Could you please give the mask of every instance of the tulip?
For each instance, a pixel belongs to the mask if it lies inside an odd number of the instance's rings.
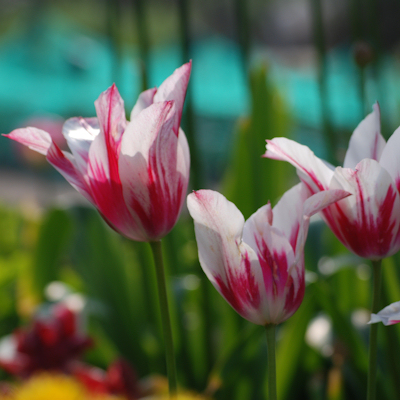
[[[196,191],[188,196],[187,203],[189,211],[194,220],[196,237],[200,263],[204,271],[214,286],[230,305],[244,318],[256,324],[265,326],[268,351],[268,400],[276,400],[275,325],[284,321],[296,312],[302,301],[305,289],[304,268],[304,246],[308,230],[310,217],[322,208],[350,194],[342,190],[324,191],[309,198],[306,186],[300,183],[285,193],[276,206],[272,210],[270,203],[260,208],[245,222],[243,215],[235,205],[218,192],[207,190]]]
[[[62,151],[50,134],[40,129],[31,127],[15,130],[6,136],[17,141],[46,156],[47,160],[82,194],[95,205],[104,219],[114,230],[132,240],[150,242],[155,264],[170,389],[170,393],[173,398],[177,390],[177,384],[171,325],[168,306],[165,275],[162,257],[161,240],[173,227],[180,213],[186,194],[189,177],[190,158],[187,140],[180,126],[182,111],[191,69],[191,61],[178,69],[157,88],[150,89],[141,93],[130,115],[130,123],[126,120],[124,104],[115,84],[101,94],[95,103],[97,118],[71,118],[63,125],[63,132],[72,153]]]
[[[344,162],[344,167],[335,168],[319,158],[307,147],[285,138],[275,138],[267,141],[267,148],[266,157],[274,159],[287,161],[296,167],[299,177],[307,186],[311,193],[317,193],[322,190],[333,189],[342,189],[354,194],[328,207],[322,211],[322,215],[327,224],[340,241],[349,249],[359,256],[373,260],[378,260],[396,253],[400,248],[400,163],[398,155],[398,150],[400,143],[400,129],[397,129],[386,144],[380,132],[380,113],[378,104],[375,104],[372,112],[356,128],[351,138]]]
[[[400,301],[398,301],[387,306],[377,313],[376,314],[372,313],[371,316],[369,323],[370,324],[381,322],[386,326],[395,324],[400,322]]]
[[[196,191],[189,195],[187,201],[189,211],[194,220],[200,263],[205,273],[214,286],[233,308],[244,318],[258,325],[279,324],[293,315],[302,302],[305,287],[304,274],[304,246],[308,230],[310,217],[328,205],[348,195],[344,190],[325,191],[309,197],[306,186],[300,183],[285,193],[273,210],[269,203],[258,210],[245,222],[242,214],[235,205],[218,192],[207,190]]]
[[[266,157],[274,159],[287,161],[296,167],[300,178],[313,194],[328,189],[343,189],[355,195],[339,201],[323,210],[322,215],[327,224],[340,241],[349,249],[359,256],[372,260],[373,274],[372,315],[379,310],[381,259],[396,253],[400,248],[400,160],[398,154],[400,143],[400,127],[396,130],[386,143],[380,132],[380,106],[376,102],[372,111],[357,127],[351,137],[344,161],[344,167],[335,168],[314,155],[310,149],[286,138],[275,138],[267,141]],[[369,358],[367,400],[375,400],[376,388],[377,346],[377,325],[370,325]]]
[[[150,89],[141,93],[131,113],[130,122],[126,120],[124,103],[115,84],[101,94],[95,103],[97,118],[84,118],[78,117],[67,120],[63,127],[63,132],[72,153],[61,151],[51,134],[43,130],[31,127],[15,130],[6,136],[31,148],[45,155],[47,159],[67,180],[76,189],[95,205],[105,220],[114,230],[135,241],[156,241],[165,236],[175,224],[183,204],[188,184],[190,159],[187,140],[180,126],[183,105],[191,69],[191,63],[187,63],[178,69],[157,88]]]

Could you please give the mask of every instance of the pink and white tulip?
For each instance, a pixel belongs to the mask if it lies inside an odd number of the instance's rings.
[[[150,89],[141,93],[131,113],[130,122],[126,120],[124,103],[115,85],[103,92],[95,103],[97,118],[71,118],[63,125],[63,132],[72,153],[61,151],[56,142],[48,132],[32,127],[17,129],[5,136],[17,141],[46,156],[47,160],[66,178],[69,183],[95,205],[108,224],[119,233],[135,241],[155,241],[166,235],[173,227],[178,217],[186,195],[189,177],[190,155],[186,137],[180,126],[182,111],[191,69],[191,63],[187,63],[178,69],[157,88]]]
[[[393,303],[388,306],[384,308],[376,314],[372,313],[371,316],[371,320],[370,318],[369,324],[380,322],[381,322],[386,326],[395,324],[400,322],[400,301]]]
[[[241,316],[254,323],[261,325],[281,323],[293,315],[302,302],[305,288],[304,271],[304,246],[308,230],[310,216],[332,203],[348,195],[345,191],[339,190],[322,192],[309,198],[306,186],[298,184],[284,194],[276,206],[272,209],[269,203],[261,208],[246,221],[235,205],[218,192],[207,190],[196,191],[189,195],[187,201],[189,211],[194,220],[200,263],[204,271],[214,286],[227,301]]]
[[[322,211],[323,218],[337,237],[345,246],[356,254],[367,259],[376,260],[395,254],[400,248],[400,158],[398,152],[400,145],[400,127],[395,131],[387,143],[380,133],[380,112],[378,104],[374,104],[373,111],[358,126],[352,134],[344,162],[344,167],[335,168],[319,158],[307,147],[285,138],[275,138],[267,141],[267,151],[264,155],[269,158],[287,161],[296,167],[300,179],[305,183],[312,194],[329,189],[342,189],[355,194],[328,207]]]

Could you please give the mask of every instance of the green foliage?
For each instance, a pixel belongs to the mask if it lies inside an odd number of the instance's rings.
[[[33,257],[32,276],[35,293],[40,300],[44,301],[44,292],[45,288],[49,283],[58,279],[59,273],[59,266],[62,261],[62,257],[65,251],[67,243],[70,238],[72,227],[70,218],[64,210],[58,209],[51,209],[46,214],[40,226],[38,239],[36,245]]]
[[[268,75],[268,70],[264,65],[250,71],[250,84],[252,104],[251,115],[247,118],[239,120],[235,137],[235,143],[230,164],[223,182],[223,193],[228,199],[236,204],[246,218],[270,200],[275,203],[284,192],[295,182],[294,178],[295,174],[292,168],[286,163],[280,163],[261,157],[265,152],[265,140],[278,136],[287,136],[290,125],[288,112],[279,93],[272,83]]]

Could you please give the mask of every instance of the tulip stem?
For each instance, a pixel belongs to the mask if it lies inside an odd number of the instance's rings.
[[[376,397],[376,386],[377,364],[377,340],[378,324],[370,324],[369,351],[369,362],[368,373],[367,396],[367,400],[374,400]],[[376,261],[372,261],[373,271],[373,293],[371,313],[377,313],[379,310],[380,289],[381,285],[381,260]]]
[[[268,367],[267,371],[268,375],[268,400],[277,400],[276,379],[276,368],[275,345],[275,339],[276,325],[272,324],[265,325],[267,342],[267,357]]]
[[[176,398],[177,388],[177,378],[175,361],[171,323],[167,295],[165,274],[162,253],[162,248],[161,241],[156,241],[152,242],[149,242],[152,252],[156,271],[158,292],[164,340],[169,388],[170,398]]]

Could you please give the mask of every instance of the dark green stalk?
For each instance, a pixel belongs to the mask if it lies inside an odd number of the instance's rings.
[[[276,379],[276,362],[275,347],[276,341],[275,337],[276,329],[276,325],[272,324],[265,325],[267,342],[267,359],[268,371],[267,369],[268,377],[267,379],[268,383],[268,400],[277,400]]]
[[[189,21],[189,4],[188,0],[178,0],[179,12],[179,17],[180,37],[182,53],[182,58],[184,63],[189,61],[190,57],[190,44]]]
[[[191,186],[195,189],[200,189],[202,186],[201,168],[198,149],[196,144],[195,117],[190,87],[185,98],[184,126],[184,130],[186,134],[190,150],[191,158],[191,170],[190,174]],[[205,326],[204,348],[206,349],[206,360],[207,370],[211,370],[213,363],[213,352],[212,345],[213,341],[212,334],[212,320],[213,310],[211,302],[211,296],[210,292],[211,286],[205,281],[205,278],[201,280],[203,299],[202,315]],[[189,22],[190,24],[189,0],[178,0],[179,15],[180,38],[182,53],[182,60],[184,64],[189,61],[191,57]],[[194,64],[193,68],[197,68]]]
[[[190,87],[186,95],[184,121],[184,130],[186,134],[190,150],[191,158],[191,185],[196,189],[201,189],[201,182],[200,173],[201,169],[195,138],[195,119]],[[180,39],[182,54],[182,62],[185,63],[189,61],[191,57],[189,23],[190,19],[189,6],[189,0],[178,0],[179,12],[179,23]]]
[[[248,0],[235,0],[236,18],[238,34],[238,39],[240,47],[244,69],[245,73],[247,74],[249,68],[250,52],[250,26],[249,21]]]
[[[118,84],[118,77],[120,76],[122,60],[122,52],[121,33],[120,29],[121,19],[121,5],[119,1],[111,0],[107,0],[107,32],[110,39],[111,45],[111,50],[113,57],[112,69],[111,74],[112,81]]]
[[[144,8],[144,4],[143,0],[132,0],[135,11],[137,31],[138,35],[139,58],[141,77],[142,87],[142,91],[146,90],[149,86],[148,77],[149,51],[149,37],[147,28]]]
[[[327,79],[328,75],[327,70],[327,55],[325,41],[321,0],[311,0],[314,40],[314,44],[317,51],[318,59],[318,80],[320,96],[322,116],[323,127],[325,138],[328,159],[331,163],[336,164],[335,154],[336,152],[336,142],[334,133],[330,121],[330,112],[328,102],[328,97]]]
[[[161,315],[165,349],[170,398],[175,398],[177,393],[177,378],[175,360],[172,332],[170,316],[168,304],[165,275],[162,252],[162,248],[161,241],[156,241],[154,242],[149,242],[152,250],[156,272],[160,309]]]
[[[400,344],[398,340],[398,336],[396,331],[397,327],[394,325],[388,326],[383,329],[383,332],[385,336],[385,347],[388,366],[389,366],[388,371],[391,376],[393,385],[396,393],[400,393],[400,361],[398,357],[400,353]],[[390,302],[388,294],[386,290],[383,290],[381,294],[382,304],[389,304]]]
[[[368,381],[367,386],[367,400],[375,400],[376,396],[376,387],[377,365],[377,338],[378,328],[379,324],[370,324],[369,351]],[[381,283],[381,260],[376,261],[372,261],[373,271],[373,292],[371,312],[376,314],[379,310],[379,306]]]

